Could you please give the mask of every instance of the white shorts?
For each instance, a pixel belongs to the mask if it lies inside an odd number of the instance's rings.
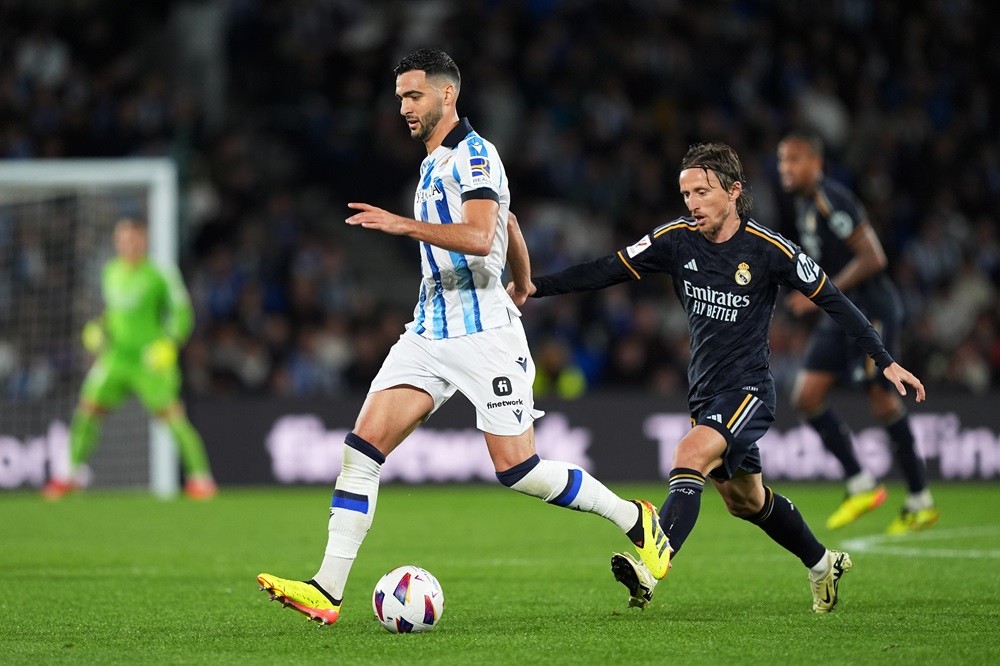
[[[477,428],[484,432],[504,436],[520,435],[545,412],[534,410],[532,388],[535,372],[522,325],[515,317],[509,325],[459,337],[434,340],[425,338],[407,329],[393,346],[369,389],[370,393],[402,385],[410,385],[427,392],[434,401],[433,413],[457,391],[466,396],[477,410]]]

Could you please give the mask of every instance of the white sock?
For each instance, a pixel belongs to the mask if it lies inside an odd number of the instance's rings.
[[[809,580],[816,581],[823,579],[829,572],[831,567],[831,562],[830,551],[827,549],[817,564],[809,568]]]
[[[862,471],[846,480],[848,495],[852,496],[862,492],[867,492],[872,490],[876,487],[877,482],[873,475],[866,470]]]
[[[343,453],[343,466],[335,487],[328,528],[329,536],[322,565],[313,578],[330,596],[337,600],[342,599],[345,585],[358,551],[372,523],[377,501],[381,464],[346,444]]]
[[[591,475],[577,466],[568,463],[543,459],[519,480],[510,487],[519,492],[536,497],[556,505],[600,515],[617,525],[623,532],[627,532],[634,527],[640,515],[637,505],[619,497]]]
[[[914,512],[926,509],[932,508],[934,505],[933,499],[929,489],[925,488],[921,492],[909,495],[905,503],[905,508],[910,511]]]

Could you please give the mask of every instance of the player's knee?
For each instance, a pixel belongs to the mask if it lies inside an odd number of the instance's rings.
[[[719,452],[700,446],[690,445],[683,440],[674,451],[673,460],[673,468],[679,468],[694,469],[707,476],[709,472],[719,466],[722,462]]]

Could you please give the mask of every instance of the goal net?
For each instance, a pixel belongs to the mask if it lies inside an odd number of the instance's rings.
[[[175,166],[168,159],[124,159],[116,160],[39,160],[0,162],[0,489],[42,485],[52,473],[68,467],[68,428],[91,357],[82,349],[81,327],[104,309],[99,286],[102,265],[113,255],[112,236],[115,223],[124,216],[145,218],[149,226],[151,259],[161,263],[176,263],[177,184]],[[179,483],[177,455],[163,426],[151,421],[134,398],[104,419],[101,438],[85,472],[91,487],[148,487],[161,496],[176,495]]]

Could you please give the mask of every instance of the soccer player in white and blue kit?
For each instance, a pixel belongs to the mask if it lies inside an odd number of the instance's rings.
[[[472,402],[500,483],[556,505],[602,515],[623,530],[657,579],[666,575],[670,552],[652,503],[621,499],[577,465],[540,459],[535,450],[533,420],[542,414],[534,409],[532,387],[535,371],[517,309],[500,279],[505,265],[510,265],[513,295],[525,297],[531,285],[528,253],[514,215],[509,214],[510,195],[506,173],[495,147],[474,131],[467,119],[458,117],[456,105],[461,83],[459,69],[445,52],[424,48],[402,59],[395,69],[397,98],[413,139],[424,142],[428,154],[422,164],[414,204],[414,218],[402,217],[364,203],[348,204],[357,211],[346,223],[419,240],[423,274],[413,320],[389,353],[372,385],[352,431],[345,439],[343,466],[332,497],[328,543],[320,569],[310,581],[288,580],[264,573],[257,576],[261,589],[314,620],[327,625],[338,620],[346,581],[360,546],[373,520],[382,463],[403,440],[458,390]]]

